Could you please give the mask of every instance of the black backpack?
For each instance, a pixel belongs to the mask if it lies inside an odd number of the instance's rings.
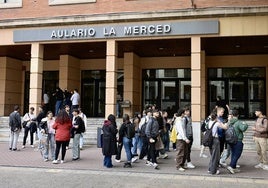
[[[207,147],[210,147],[211,148],[213,144],[213,137],[212,130],[216,122],[216,120],[212,125],[212,127],[210,129],[208,128],[205,133],[203,137],[203,139],[202,144]]]
[[[238,140],[238,136],[236,134],[234,127],[231,125],[230,124],[228,128],[225,132],[225,140],[227,144],[236,144]]]
[[[128,139],[132,139],[135,135],[135,125],[131,123],[127,123],[126,126],[126,136]]]

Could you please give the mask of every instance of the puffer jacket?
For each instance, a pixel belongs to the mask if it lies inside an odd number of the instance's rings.
[[[234,127],[236,134],[238,138],[238,141],[242,141],[244,137],[244,132],[248,129],[248,125],[244,122],[237,119],[239,118],[232,118],[229,123]]]

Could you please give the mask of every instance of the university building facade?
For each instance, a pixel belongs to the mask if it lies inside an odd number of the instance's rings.
[[[81,107],[88,117],[105,117],[109,114],[116,114],[117,95],[120,94],[123,100],[122,111],[133,116],[135,112],[141,112],[146,104],[156,104],[160,109],[168,111],[171,116],[181,107],[191,104],[193,123],[195,127],[195,137],[200,138],[200,120],[204,119],[214,107],[217,96],[221,96],[224,100],[228,102],[231,108],[239,110],[241,119],[253,119],[255,109],[260,106],[267,107],[268,41],[268,4],[266,0],[225,1],[203,0],[78,0],[47,0],[41,1],[7,0],[0,3],[0,116],[7,116],[12,111],[15,104],[19,104],[25,113],[31,105],[36,108],[42,103],[42,95],[46,91],[50,94],[54,93],[56,87],[69,90],[78,89],[81,96]],[[51,107],[53,107],[53,97],[51,97]]]

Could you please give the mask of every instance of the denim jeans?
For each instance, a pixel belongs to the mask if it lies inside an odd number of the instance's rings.
[[[48,159],[49,157],[49,149],[50,151],[51,158],[52,160],[56,160],[55,157],[55,135],[50,133],[49,132],[46,143],[45,144],[45,148],[44,157],[43,155],[44,159]]]
[[[55,110],[55,115],[56,117],[59,111],[62,107],[63,101],[62,100],[58,100],[56,101]]]
[[[81,158],[80,157],[80,149],[79,145],[80,139],[80,134],[75,134],[73,140],[73,145],[72,149],[73,159]]]
[[[14,131],[10,131],[10,137],[9,148],[12,149],[17,149],[17,144],[20,132],[20,130],[15,132]]]
[[[104,167],[105,165],[108,169],[109,168],[113,167],[111,157],[111,155],[106,155],[108,156],[104,156]]]
[[[142,145],[142,140],[140,136],[138,136],[140,135],[136,133],[134,138],[132,138],[132,142],[133,148],[132,146],[131,151],[133,155],[137,155],[137,150],[138,148],[141,153]]]
[[[83,146],[84,141],[83,137],[83,133],[81,133],[80,136],[80,145],[79,143],[81,149]]]
[[[128,139],[127,137],[123,137],[123,143],[125,150],[127,158],[127,161],[130,162],[131,162],[132,156],[131,151],[132,139]]]
[[[232,168],[236,168],[236,166],[237,162],[241,155],[243,150],[243,145],[242,141],[239,141],[235,144],[230,145],[231,151],[232,152],[231,156],[231,160],[230,165]]]

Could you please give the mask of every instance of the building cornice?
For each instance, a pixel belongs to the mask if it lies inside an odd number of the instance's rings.
[[[268,15],[268,6],[261,6],[257,7],[218,7],[198,9],[171,10],[164,11],[146,12],[129,12],[111,13],[105,14],[83,15],[62,16],[58,17],[35,18],[9,19],[0,21],[0,28],[5,29],[3,28],[32,27],[37,27],[56,26],[63,25],[61,26],[72,25],[95,24],[129,22],[148,21],[178,19],[188,19],[211,18],[229,17],[240,16],[257,16]]]

